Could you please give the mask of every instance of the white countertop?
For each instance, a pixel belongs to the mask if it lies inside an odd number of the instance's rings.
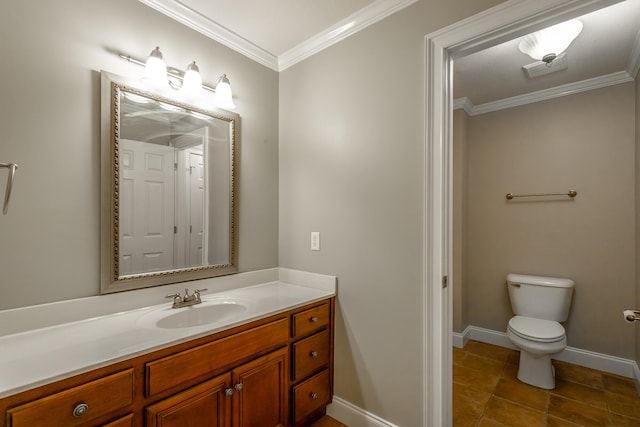
[[[194,327],[167,329],[154,326],[155,321],[166,315],[191,308],[171,309],[171,302],[154,306],[105,315],[23,332],[0,336],[0,398],[156,350],[217,332],[330,297],[335,296],[335,289],[302,286],[281,281],[267,283],[219,292],[202,294],[203,306],[215,299],[231,299],[244,302],[242,313],[223,320]]]

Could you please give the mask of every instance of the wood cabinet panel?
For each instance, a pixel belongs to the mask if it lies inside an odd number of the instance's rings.
[[[328,365],[330,360],[330,335],[328,329],[294,343],[292,346],[293,351],[292,358],[293,362],[292,373],[293,373],[292,380],[299,380],[323,367]]]
[[[330,320],[330,309],[329,304],[323,304],[323,305],[316,307],[297,313],[292,316],[292,337],[297,338],[301,337],[313,332],[328,327]]]
[[[133,403],[133,389],[134,385],[133,369],[128,369],[70,389],[56,393],[20,406],[7,410],[8,423],[13,427],[50,426],[53,419],[56,425],[65,426],[77,426],[104,419],[106,415],[127,407]]]
[[[293,388],[293,407],[294,405],[293,420],[296,425],[310,414],[320,409],[330,403],[331,398],[330,383],[330,377],[329,370],[326,369],[307,380],[302,382]]]
[[[283,426],[287,424],[288,405],[287,394],[287,381],[288,353],[286,347],[252,361],[232,371],[234,383],[233,408],[233,427],[270,427]]]
[[[163,400],[145,409],[146,427],[229,427],[231,398],[225,395],[225,391],[231,385],[231,374],[226,374],[207,381]]]
[[[282,319],[252,329],[157,360],[146,364],[146,391],[147,397],[178,386],[191,384],[208,375],[228,369],[239,361],[266,352],[279,346],[286,345],[288,336],[288,319]]]
[[[133,414],[129,414],[125,416],[116,420],[103,425],[102,427],[134,427]]]

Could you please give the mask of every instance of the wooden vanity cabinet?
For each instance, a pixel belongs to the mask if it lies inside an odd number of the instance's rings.
[[[291,346],[291,383],[290,392],[291,412],[290,423],[294,426],[305,426],[322,416],[325,412],[326,406],[331,402],[333,391],[333,324],[334,314],[333,299],[299,311],[292,315]]]
[[[178,393],[145,408],[146,427],[182,427],[186,426],[209,427],[274,427],[286,425],[288,401],[286,395],[286,385],[287,351],[286,347],[240,366],[227,373]]]
[[[224,331],[169,347],[0,399],[0,427],[98,426],[103,427],[298,427],[307,426],[324,414],[326,405],[331,402],[333,383],[333,335],[334,297],[325,300]]]

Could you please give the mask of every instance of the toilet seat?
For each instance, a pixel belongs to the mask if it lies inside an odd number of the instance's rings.
[[[508,329],[516,335],[524,339],[539,342],[548,343],[560,341],[565,338],[565,331],[562,325],[555,321],[545,320],[522,316],[515,316],[508,321]]]

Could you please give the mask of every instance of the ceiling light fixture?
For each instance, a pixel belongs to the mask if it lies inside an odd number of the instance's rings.
[[[147,59],[146,63],[134,57],[120,53],[118,55],[122,58],[145,68],[143,80],[157,87],[164,89],[169,89],[173,88],[180,91],[181,94],[191,97],[202,94],[202,89],[209,91],[214,93],[213,102],[215,107],[227,109],[235,109],[235,104],[233,103],[231,87],[229,80],[225,74],[219,77],[214,87],[208,86],[202,83],[202,78],[199,72],[199,68],[194,61],[188,65],[186,72],[180,70],[172,67],[167,67],[164,62],[163,55],[157,46],[150,54]],[[178,80],[178,84],[174,83]]]
[[[560,54],[564,52],[580,33],[583,27],[582,22],[574,19],[544,29],[525,36],[519,41],[519,50],[534,59],[543,62],[549,66]]]

